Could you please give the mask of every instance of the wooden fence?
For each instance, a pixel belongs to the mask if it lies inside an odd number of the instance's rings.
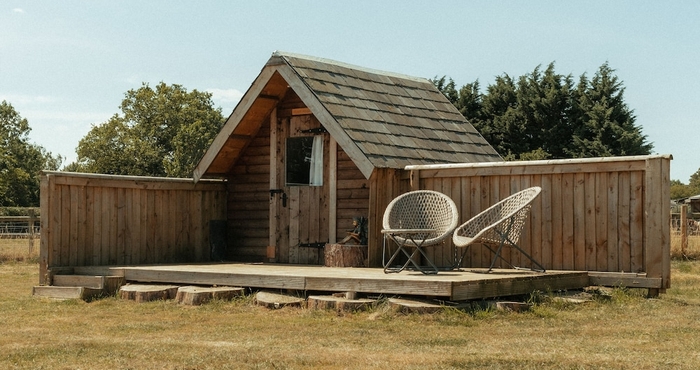
[[[520,245],[548,269],[591,271],[592,281],[607,285],[635,286],[662,290],[670,287],[670,155],[623,157],[450,165],[410,166],[400,175],[399,188],[401,192],[417,189],[437,190],[449,195],[458,204],[461,221],[465,221],[499,200],[519,190],[533,186],[541,186],[543,191],[533,204]],[[487,267],[491,256],[486,248],[471,248],[465,262],[472,267]],[[435,250],[433,256],[437,261],[451,261],[454,253],[452,244]],[[505,255],[512,262],[526,264],[517,252]]]
[[[29,209],[29,216],[0,216],[0,238],[27,238],[28,242],[28,253],[31,255],[34,251],[34,242],[38,235],[40,228],[39,218],[35,216],[33,209]]]
[[[47,273],[50,269],[65,266],[91,266],[188,262],[210,261],[210,222],[217,220],[226,220],[226,189],[223,181],[202,180],[195,185],[191,179],[180,179],[84,174],[60,172],[44,172],[41,178],[41,216],[42,234],[40,252],[40,279],[43,284],[48,277]]]

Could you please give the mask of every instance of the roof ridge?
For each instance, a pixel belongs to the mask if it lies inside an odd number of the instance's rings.
[[[277,50],[273,52],[272,57],[280,57],[286,59],[288,57],[308,60],[316,62],[325,63],[356,70],[367,73],[375,74],[409,80],[422,83],[430,83],[430,80],[426,78],[413,76],[399,73],[364,67],[343,62],[330,59],[295,53],[287,52]]]

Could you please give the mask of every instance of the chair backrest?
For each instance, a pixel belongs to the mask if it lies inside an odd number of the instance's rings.
[[[479,236],[484,241],[498,242],[501,240],[496,231],[506,235],[511,242],[517,243],[520,237],[523,226],[530,210],[531,204],[541,192],[541,187],[534,186],[518,192],[500,201],[481,213],[483,217],[483,227],[488,231]],[[513,223],[511,224],[505,221],[513,218]],[[488,227],[495,225],[492,229]]]
[[[457,226],[459,221],[458,211],[454,201],[446,195],[439,192],[427,190],[418,190],[403,194],[392,200],[385,211],[383,219],[383,229],[436,229],[425,239],[425,245],[435,244],[440,242],[451,234]]]

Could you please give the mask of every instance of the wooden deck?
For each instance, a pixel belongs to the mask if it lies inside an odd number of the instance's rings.
[[[233,286],[269,289],[285,289],[305,291],[354,292],[389,295],[442,297],[454,301],[469,300],[525,294],[538,290],[545,291],[578,289],[589,285],[589,277],[587,272],[577,271],[549,271],[542,273],[504,269],[499,269],[487,274],[473,271],[442,271],[436,275],[425,275],[415,271],[404,271],[400,273],[385,274],[381,268],[340,268],[300,265],[226,263],[228,264],[200,264],[121,267],[102,267],[103,273],[105,268],[109,268],[109,274],[123,276],[127,282],[140,282],[203,285]],[[75,274],[95,273],[88,268],[76,268]]]

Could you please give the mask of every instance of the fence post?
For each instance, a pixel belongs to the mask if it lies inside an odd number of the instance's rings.
[[[687,213],[688,205],[682,205],[680,211],[680,224],[681,246],[681,251],[683,256],[686,256],[686,253],[688,245],[688,232]]]
[[[29,212],[28,228],[29,250],[29,255],[31,255],[33,251],[34,241],[34,226],[36,218],[35,217],[34,209],[30,209]]]

